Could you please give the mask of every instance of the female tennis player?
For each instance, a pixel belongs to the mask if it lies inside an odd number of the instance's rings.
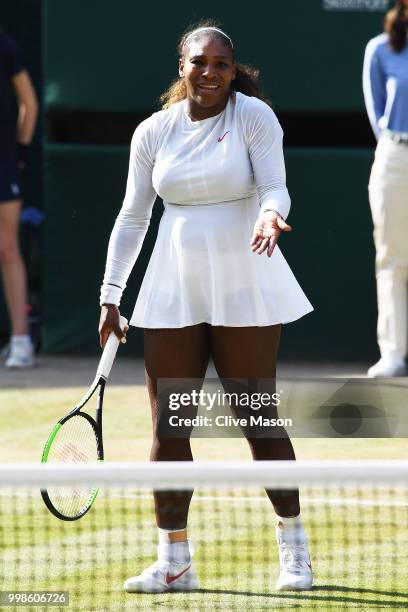
[[[224,388],[238,379],[249,380],[250,391],[257,380],[268,380],[273,391],[281,324],[296,320],[313,310],[276,244],[281,232],[292,230],[285,220],[291,204],[286,186],[281,127],[272,109],[261,99],[257,71],[236,63],[233,43],[226,33],[207,22],[184,34],[179,45],[179,77],[162,96],[164,108],[138,125],[132,140],[126,195],[110,239],[101,297],[100,339],[102,347],[111,331],[121,339],[118,308],[123,290],[140,251],[157,193],[165,202],[157,238],[130,324],[144,329],[146,378],[151,403],[153,423],[152,461],[192,461],[189,436],[170,436],[166,424],[169,397],[159,389],[161,379],[178,379],[182,390],[200,387],[211,356]],[[189,591],[198,587],[187,536],[187,517],[192,491],[154,493],[159,543],[157,561],[137,576],[128,579],[123,587],[130,592]],[[277,535],[281,567],[277,590],[304,590],[312,587],[312,575],[307,540],[300,516],[298,491],[268,491],[268,495],[277,514]],[[272,439],[251,430],[246,434],[254,460],[295,459],[294,450],[285,430]],[[276,417],[276,408],[270,406],[262,414]],[[190,406],[189,416],[194,416],[194,407]]]

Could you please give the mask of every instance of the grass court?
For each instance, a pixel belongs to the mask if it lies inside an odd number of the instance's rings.
[[[194,561],[201,589],[191,594],[132,595],[122,592],[122,582],[155,561],[156,534],[152,501],[149,492],[112,490],[102,492],[87,517],[73,523],[61,523],[47,511],[36,491],[15,497],[7,490],[1,499],[1,590],[69,590],[71,606],[59,609],[98,611],[131,609],[160,610],[232,610],[353,609],[366,610],[408,607],[407,565],[408,559],[408,496],[404,490],[373,489],[362,493],[355,490],[301,491],[302,512],[309,536],[315,580],[314,591],[303,593],[275,593],[274,586],[278,571],[277,549],[274,538],[274,513],[263,491],[257,489],[232,491],[197,490],[191,506],[189,532],[196,549]],[[54,422],[77,402],[86,388],[72,386],[56,388],[1,389],[0,462],[39,461],[45,440]],[[135,461],[148,459],[150,440],[150,417],[146,390],[143,385],[112,385],[107,388],[104,410],[105,458],[112,461]],[[405,453],[405,440],[297,439],[293,442],[299,459],[401,459]],[[193,451],[197,460],[250,459],[245,439],[193,439]]]

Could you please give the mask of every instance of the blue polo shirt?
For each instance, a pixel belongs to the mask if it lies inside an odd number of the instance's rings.
[[[14,150],[16,146],[16,127],[11,116],[11,108],[12,90],[11,81],[12,77],[25,69],[18,46],[10,37],[0,30],[0,153],[1,157],[4,158],[10,150]]]
[[[370,122],[377,139],[380,135],[382,130],[388,129],[399,132],[408,132],[408,44],[399,52],[394,51],[389,44],[388,34],[384,33],[370,40],[367,45],[365,52],[363,72],[363,87],[366,106]]]

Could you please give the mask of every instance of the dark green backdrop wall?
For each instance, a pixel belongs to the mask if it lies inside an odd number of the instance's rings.
[[[201,18],[213,17],[219,19],[234,41],[238,60],[255,65],[261,69],[266,90],[277,110],[352,110],[362,108],[361,75],[364,46],[369,38],[381,30],[384,13],[380,12],[327,10],[325,0],[281,0],[223,3],[210,0],[200,6],[184,1],[160,3],[141,3],[134,0],[86,0],[55,1],[45,0],[45,39],[46,77],[45,98],[47,109],[60,108],[119,111],[150,110],[171,79],[177,77],[177,59],[175,49],[179,37],[189,23]]]
[[[371,2],[371,10],[328,10],[342,5],[324,0],[302,0],[222,4],[210,0],[203,8],[186,3],[139,3],[132,0],[69,0],[43,0],[44,104],[47,120],[87,113],[90,118],[104,112],[120,121],[123,115],[142,116],[156,110],[158,96],[177,74],[176,40],[189,22],[205,17],[217,17],[234,39],[238,59],[261,68],[265,89],[279,115],[290,112],[301,116],[330,114],[329,132],[336,129],[336,114],[364,113],[361,80],[363,53],[367,40],[381,31],[386,3]],[[287,147],[285,152],[293,210],[290,217],[295,232],[281,239],[281,247],[317,311],[285,329],[281,355],[301,359],[312,357],[327,359],[368,359],[376,356],[375,325],[376,314],[372,235],[366,188],[374,150],[367,148],[316,148],[313,138],[300,148]],[[51,129],[45,139],[45,205],[47,216],[44,257],[44,350],[53,352],[97,350],[98,297],[109,234],[123,197],[127,168],[128,146],[85,145],[79,137],[77,143],[54,140]],[[158,202],[146,242],[129,283],[123,305],[124,313],[130,315],[154,240],[162,205]],[[128,352],[142,353],[141,330],[132,331],[134,340],[125,347]]]

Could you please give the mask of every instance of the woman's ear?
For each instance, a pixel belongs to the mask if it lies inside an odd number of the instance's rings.
[[[184,66],[184,61],[181,57],[179,60],[179,75],[180,77],[184,77],[184,72],[183,74]]]
[[[234,80],[236,78],[237,68],[236,70],[236,66],[234,63],[233,72],[232,80]]]

